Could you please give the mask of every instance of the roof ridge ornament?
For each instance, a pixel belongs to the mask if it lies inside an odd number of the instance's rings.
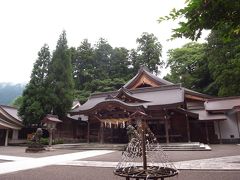
[[[148,67],[144,65],[140,65],[139,73],[141,71],[145,71],[150,72],[149,68]]]

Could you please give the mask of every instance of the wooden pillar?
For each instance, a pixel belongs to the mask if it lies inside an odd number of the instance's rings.
[[[9,129],[6,129],[5,142],[5,146],[8,146],[8,139],[9,133]]]
[[[208,128],[208,124],[206,120],[205,124],[205,128],[206,136],[207,144],[209,144],[209,137]]]
[[[191,142],[190,131],[190,127],[188,115],[186,114],[187,128],[187,136],[188,142]]]
[[[169,138],[168,125],[168,119],[166,109],[164,109],[165,115],[164,117],[165,121],[165,129],[166,141],[167,145],[169,142]]]
[[[87,143],[90,143],[90,121],[88,120],[87,133]]]
[[[142,151],[143,165],[143,169],[146,170],[147,170],[147,164],[146,149],[146,140],[145,136],[146,132],[146,124],[145,120],[141,119],[141,124],[142,128],[141,131],[142,145]]]
[[[18,140],[18,138],[19,130],[14,129],[13,132],[12,136],[12,140]]]
[[[219,136],[220,144],[222,144],[222,139],[221,132],[220,123],[221,122],[217,121],[218,122],[218,126]]]
[[[240,112],[236,112],[236,120],[237,126],[239,137],[240,139],[240,134],[239,121],[239,114]]]
[[[49,147],[52,147],[53,137],[53,128],[49,128],[48,133],[49,131]]]
[[[100,127],[100,143],[103,144],[104,142],[104,127],[103,122],[101,122]]]

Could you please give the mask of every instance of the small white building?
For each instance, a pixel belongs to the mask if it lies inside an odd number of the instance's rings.
[[[18,115],[17,109],[13,107],[2,105],[0,105],[0,145],[4,145],[7,146],[9,142],[9,140],[13,141],[17,141],[18,139],[18,133],[20,129],[24,127],[21,119]]]

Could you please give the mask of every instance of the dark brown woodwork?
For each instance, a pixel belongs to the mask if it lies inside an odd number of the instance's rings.
[[[146,170],[147,170],[147,165],[146,150],[146,140],[145,136],[146,132],[146,124],[145,120],[141,119],[141,124],[142,128],[141,132],[142,140],[142,151],[143,155],[142,153],[143,159],[143,169]]]
[[[220,137],[219,141],[220,139],[219,143],[222,144],[222,139],[221,132],[220,123],[221,122],[217,121],[219,133],[219,139]]]
[[[135,89],[139,87],[140,87],[145,84],[149,85],[151,87],[158,87],[160,86],[159,83],[156,82],[151,78],[145,74],[142,74],[134,83],[132,87],[127,87],[131,89]]]
[[[87,143],[90,143],[90,121],[88,121],[87,132]]]
[[[190,127],[188,115],[186,113],[185,118],[186,116],[187,126],[187,136],[188,142],[191,142],[190,131]]]
[[[104,127],[103,122],[101,122],[100,129],[100,143],[103,144],[104,142]]]
[[[236,118],[237,126],[239,137],[240,139],[240,134],[239,121],[239,114],[240,112],[237,111],[236,114]]]
[[[206,136],[207,143],[209,144],[209,137],[208,126],[208,122],[206,120],[205,124],[205,128]]]
[[[164,117],[165,121],[164,120],[165,124],[165,128],[166,138],[166,142],[168,145],[169,141],[169,137],[168,126],[168,118],[166,109],[164,109],[165,115]]]
[[[201,97],[191,95],[187,94],[184,96],[189,99],[201,101],[206,101],[206,99]]]

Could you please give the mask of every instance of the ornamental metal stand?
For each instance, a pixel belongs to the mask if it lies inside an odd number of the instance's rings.
[[[146,180],[150,179],[157,180],[159,179],[164,180],[164,178],[175,176],[178,174],[178,170],[176,168],[173,163],[169,162],[168,157],[161,147],[157,141],[156,137],[154,135],[148,127],[145,119],[147,115],[141,111],[137,111],[131,115],[131,119],[136,120],[136,129],[133,125],[129,125],[127,129],[131,137],[131,139],[127,146],[126,150],[123,152],[121,161],[118,164],[113,173],[118,176],[125,177],[126,180],[135,179],[137,180],[142,179]]]

